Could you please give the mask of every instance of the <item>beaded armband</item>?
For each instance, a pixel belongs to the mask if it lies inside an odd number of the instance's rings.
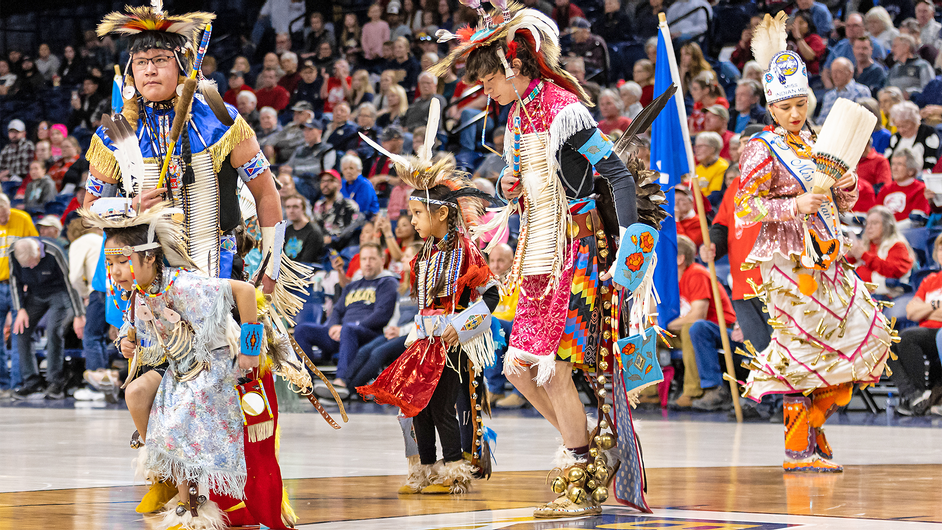
[[[96,197],[113,197],[117,195],[118,187],[118,183],[106,183],[90,174],[87,176],[85,188],[87,192]]]
[[[240,353],[244,355],[256,357],[260,355],[264,331],[262,323],[244,323],[241,325],[240,340]]]
[[[584,156],[593,166],[610,155],[613,151],[613,143],[597,128],[592,135],[577,151]]]
[[[247,183],[253,180],[271,166],[265,155],[260,150],[254,157],[244,164],[235,169],[244,183]]]

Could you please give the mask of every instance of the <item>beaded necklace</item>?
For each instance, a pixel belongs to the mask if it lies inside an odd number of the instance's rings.
[[[167,284],[162,291],[159,290],[155,293],[149,293],[142,289],[138,283],[134,272],[133,265],[129,259],[129,266],[135,290],[142,295],[149,298],[154,298],[162,295],[168,291],[172,286],[180,273],[180,269],[175,270]]]
[[[417,282],[419,307],[426,308],[431,302],[428,298],[429,292],[434,288],[442,274],[447,274],[443,290],[436,297],[444,297],[455,294],[456,287],[463,256],[463,248],[460,244],[452,251],[440,250],[433,255],[435,245],[430,237],[426,242],[423,252],[423,259],[418,265],[419,281]]]

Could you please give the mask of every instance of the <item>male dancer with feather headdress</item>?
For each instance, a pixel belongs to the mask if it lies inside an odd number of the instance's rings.
[[[608,274],[622,233],[639,220],[635,180],[613,151],[612,142],[599,130],[588,109],[589,98],[576,79],[559,67],[559,33],[555,23],[537,11],[492,0],[499,11],[485,13],[478,0],[462,1],[483,17],[477,28],[462,28],[455,34],[439,31],[439,42],[456,39],[460,42],[451,54],[429,70],[441,77],[458,61],[466,60],[465,77],[483,84],[485,94],[503,105],[511,105],[503,152],[508,164],[499,181],[499,194],[510,203],[493,222],[478,228],[482,233],[506,223],[511,214],[521,212],[521,236],[507,283],[508,290],[519,287],[520,295],[503,372],[538,411],[560,431],[563,443],[553,464],[560,472],[552,488],[559,498],[536,509],[534,516],[550,518],[600,514],[615,473],[617,500],[647,512],[639,449],[627,408],[613,420],[612,407],[606,401],[606,372],[615,369],[613,347],[618,335],[620,301]],[[587,432],[587,418],[571,376],[575,367],[594,374],[590,381],[599,397],[599,425]]]
[[[206,275],[242,279],[241,260],[237,257],[234,230],[242,222],[239,187],[245,186],[254,200],[262,235],[263,256],[282,247],[276,240],[276,224],[282,221],[280,201],[268,163],[251,129],[234,107],[224,104],[215,87],[202,79],[194,93],[195,83],[185,76],[200,69],[198,63],[207,45],[209,24],[216,16],[202,11],[173,16],[163,12],[161,0],[153,0],[150,7],[128,7],[126,13],[114,12],[106,16],[98,28],[98,35],[118,34],[128,38],[130,55],[125,71],[122,112],[96,131],[87,155],[90,165],[85,206],[90,207],[99,197],[130,197],[133,209],[146,210],[165,200],[184,211],[188,256]],[[294,516],[283,492],[273,442],[245,443],[246,462],[268,469],[263,484],[250,480],[243,499],[214,499],[225,510],[230,524],[252,524],[261,522],[272,528],[293,527]],[[143,447],[151,405],[166,366],[149,367],[127,387],[127,402],[138,430],[132,440],[132,447]],[[169,481],[156,481],[136,510],[145,514],[159,509],[176,494],[176,487]],[[275,256],[260,274],[265,293],[275,291],[280,262]],[[267,388],[272,381],[270,371],[262,377]],[[121,167],[136,168],[123,173]]]

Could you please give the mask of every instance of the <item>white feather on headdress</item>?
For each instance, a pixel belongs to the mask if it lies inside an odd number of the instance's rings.
[[[774,18],[767,13],[763,20],[754,29],[751,46],[755,59],[764,70],[768,69],[772,59],[775,54],[786,50],[787,46],[786,40],[787,34],[786,26],[788,17],[782,10]]]

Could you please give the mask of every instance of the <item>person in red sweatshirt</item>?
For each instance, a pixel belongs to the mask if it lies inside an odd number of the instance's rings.
[[[889,209],[883,206],[875,206],[868,214],[863,238],[857,238],[847,256],[849,262],[857,265],[856,272],[861,279],[879,285],[873,294],[888,296],[892,298],[902,293],[900,288],[887,286],[886,279],[893,279],[906,282],[915,261],[913,252],[905,239],[899,232],[894,215]]]
[[[703,239],[698,216],[695,210],[694,203],[690,189],[684,185],[679,185],[675,187],[675,211],[674,213],[677,231],[677,235],[683,235],[691,239],[697,247],[703,244]]]
[[[873,185],[862,177],[857,180],[858,198],[852,209],[853,212],[864,214],[870,211],[870,209],[877,205],[876,193],[875,193]]]
[[[865,181],[873,187],[888,185],[892,180],[891,170],[889,161],[872,147],[872,139],[864,153],[859,161],[856,170],[860,181]]]
[[[907,221],[911,212],[918,211],[928,214],[931,209],[924,193],[925,184],[916,178],[922,168],[922,162],[910,148],[900,148],[893,153],[891,161],[892,182],[884,186],[877,197],[877,204],[885,206],[894,214],[896,221]]]
[[[237,97],[240,92],[247,91],[254,93],[253,89],[245,83],[244,73],[239,70],[231,70],[228,77],[228,88],[223,97],[223,101],[233,106],[237,106]]]

